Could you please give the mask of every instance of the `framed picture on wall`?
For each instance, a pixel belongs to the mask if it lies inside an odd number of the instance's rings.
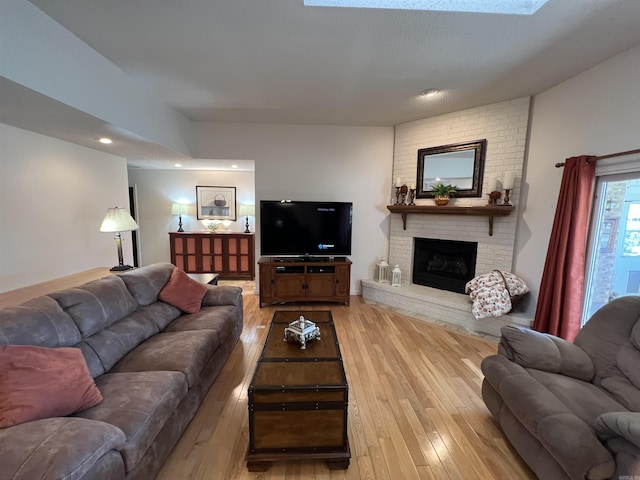
[[[197,220],[227,220],[236,221],[236,187],[212,186],[196,186]]]

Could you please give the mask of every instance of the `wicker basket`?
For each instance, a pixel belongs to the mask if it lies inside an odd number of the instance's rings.
[[[221,194],[216,194],[214,198],[214,205],[218,207],[224,206],[226,205],[226,201],[225,197]]]
[[[505,288],[506,289],[510,296],[511,304],[511,308],[508,313],[512,312],[518,305],[522,300],[525,294],[515,295],[511,294],[510,290],[509,289],[508,284],[504,276],[500,270],[493,270],[496,272],[500,275],[504,284]]]

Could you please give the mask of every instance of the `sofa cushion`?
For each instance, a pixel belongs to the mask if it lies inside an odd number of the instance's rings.
[[[629,340],[621,345],[615,358],[615,364],[609,370],[606,375],[601,381],[601,387],[605,389],[621,403],[631,410],[640,412],[640,352],[633,343],[633,333]]]
[[[103,398],[89,373],[83,356],[79,349],[67,347],[53,349],[44,347],[6,345],[0,347],[0,428],[49,417],[65,416],[100,403]]]
[[[163,301],[172,305],[187,313],[196,313],[200,310],[203,298],[207,292],[206,285],[190,278],[182,269],[174,269],[168,282],[159,293],[158,298]]]
[[[91,375],[94,379],[103,374],[107,372],[106,371],[101,360],[92,347],[85,342],[82,341],[73,346],[74,348],[78,348],[82,353],[85,359],[88,368]]]
[[[596,378],[592,381],[598,386],[602,379],[609,375],[616,362],[616,358],[621,346],[628,342],[634,328],[638,321],[640,309],[640,296],[625,296],[605,305],[593,314],[575,338],[574,344],[583,349],[590,357],[594,364]]]
[[[631,344],[637,349],[640,350],[640,320],[635,323],[631,333],[630,340]]]
[[[90,282],[80,286],[50,294],[72,318],[84,337],[88,337],[132,313],[137,309],[137,303],[131,295],[120,277],[114,275]]]
[[[90,346],[99,358],[103,366],[105,371],[109,371],[121,358],[134,348],[145,340],[159,332],[159,329],[157,325],[147,312],[143,311],[137,311],[98,332],[90,337],[85,339],[85,343]]]
[[[69,347],[80,341],[81,337],[80,331],[69,315],[65,313],[58,303],[53,299],[47,296],[41,296],[15,307],[8,307],[0,310],[0,344],[29,345],[36,345],[46,347]]]
[[[621,346],[620,350],[616,358],[616,365],[618,368],[629,380],[636,388],[640,389],[640,354],[640,350],[635,347],[631,342],[627,342],[626,344]],[[640,390],[639,390],[636,395],[640,398]]]
[[[164,330],[170,323],[182,315],[182,312],[177,308],[167,303],[160,301],[147,306],[140,307],[140,311],[144,312],[148,317],[152,319],[160,331]]]
[[[157,301],[159,292],[167,283],[175,267],[172,263],[158,263],[128,271],[119,275],[121,277],[128,289],[139,305],[144,306],[151,305]]]
[[[122,447],[125,441],[125,434],[114,425],[78,418],[66,417],[64,418],[49,418],[17,425],[9,429],[0,429],[0,452],[2,452],[2,469],[0,477],[10,479],[48,479],[71,480],[80,479],[106,454]]]
[[[631,383],[627,377],[619,371],[610,375],[601,381],[601,387],[611,394],[615,399],[630,410],[638,412],[640,409],[640,391],[636,386]]]
[[[182,331],[181,332],[159,333],[141,344],[128,354],[112,368],[112,372],[179,371],[184,374],[190,388],[198,384],[200,374],[208,361],[219,346],[218,335],[214,330]]]
[[[203,307],[202,310],[194,314],[184,314],[169,324],[164,331],[169,332],[209,329],[217,332],[220,344],[226,339],[232,331],[234,326],[231,320],[235,307],[231,306],[221,306],[219,307]]]
[[[75,415],[81,418],[101,421],[115,426],[124,432],[126,439],[121,451],[127,471],[133,469],[153,442],[158,434],[180,403],[187,392],[187,386],[184,376],[178,372],[157,371],[149,372],[107,373],[96,380],[98,386],[103,393],[104,400],[101,404]]]
[[[590,383],[562,375],[527,368],[527,372],[538,382],[558,399],[575,415],[592,428],[595,423],[597,418],[604,413],[616,411],[626,411],[626,408],[601,389]]]

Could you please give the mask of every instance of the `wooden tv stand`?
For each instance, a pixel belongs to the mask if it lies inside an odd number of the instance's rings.
[[[339,302],[349,305],[350,299],[350,274],[351,262],[347,257],[321,258],[312,257],[308,259],[283,257],[263,257],[258,260],[259,272],[259,303],[261,308],[263,304],[289,302]]]

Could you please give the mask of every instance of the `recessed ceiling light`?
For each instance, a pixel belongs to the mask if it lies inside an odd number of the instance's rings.
[[[368,8],[437,11],[507,14],[532,15],[548,1],[546,0],[304,0],[304,5],[309,6],[334,7]]]
[[[176,163],[175,162],[174,167],[178,168],[182,167],[182,164],[178,163]]]
[[[430,89],[426,89],[421,92],[420,93],[421,96],[432,97],[439,93],[439,90],[434,88],[428,88]]]
[[[232,163],[231,168],[235,169],[239,168],[237,164],[233,164]]]
[[[101,137],[97,140],[101,143],[104,144],[112,144],[112,139],[111,139],[107,137]]]

